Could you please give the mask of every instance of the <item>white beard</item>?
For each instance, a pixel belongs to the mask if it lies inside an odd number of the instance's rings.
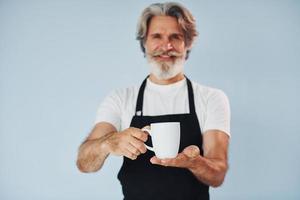
[[[172,78],[178,74],[183,72],[185,59],[183,58],[177,58],[175,61],[175,63],[168,61],[170,62],[158,62],[148,56],[147,55],[147,59],[150,66],[150,73],[154,75],[157,79],[162,80],[166,80]]]

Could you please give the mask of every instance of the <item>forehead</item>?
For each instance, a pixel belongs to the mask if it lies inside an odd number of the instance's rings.
[[[151,20],[148,28],[148,32],[149,34],[154,33],[182,33],[176,18],[175,17],[167,16],[153,16]]]

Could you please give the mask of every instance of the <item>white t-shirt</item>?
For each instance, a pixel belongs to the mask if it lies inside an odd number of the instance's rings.
[[[218,89],[205,86],[192,82],[193,89],[194,93],[195,107],[202,134],[203,133],[208,130],[215,129],[220,130],[226,133],[230,136],[230,108],[228,99],[224,92]],[[180,81],[173,84],[165,85],[159,85],[152,82],[148,78],[144,93],[143,112],[144,116],[148,115],[150,116],[172,114],[176,114],[189,113],[189,105],[187,84],[186,79]],[[110,93],[99,106],[96,117],[95,124],[101,122],[107,122],[112,124],[119,131],[123,130],[129,127],[132,119],[135,113],[137,98],[140,85],[123,89],[115,90]]]

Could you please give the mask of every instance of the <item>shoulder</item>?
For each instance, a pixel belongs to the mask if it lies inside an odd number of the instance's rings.
[[[228,98],[224,91],[223,91],[220,89],[203,85],[196,82],[192,81],[193,89],[195,97],[196,98],[201,98],[204,102],[208,103],[212,101],[217,101],[228,102]]]
[[[118,88],[111,90],[111,91],[108,95],[108,96],[112,96],[122,98],[122,99],[125,98],[130,97],[132,95],[136,94],[138,91],[138,86],[127,86],[129,87]]]
[[[119,105],[123,105],[128,103],[128,101],[131,101],[136,98],[138,91],[138,86],[128,86],[130,87],[119,88],[112,90],[106,97],[106,99],[109,99],[119,104]]]
[[[194,91],[196,111],[198,110],[199,118],[202,125],[202,129],[203,133],[209,130],[220,130],[226,133],[230,136],[230,106],[228,98],[226,94],[222,90],[215,88],[206,86],[193,82],[192,81]]]

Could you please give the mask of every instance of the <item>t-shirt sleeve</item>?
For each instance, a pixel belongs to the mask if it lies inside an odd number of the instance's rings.
[[[120,93],[117,91],[113,91],[107,96],[105,98],[101,103],[98,108],[97,111],[95,123],[96,124],[100,122],[107,122],[113,125],[118,131],[120,130],[121,122],[121,102],[122,102]]]
[[[209,96],[207,100],[207,116],[205,121],[204,132],[208,130],[210,130],[214,129],[222,131],[226,133],[230,136],[230,106],[228,98],[224,92],[220,90],[216,89]]]

